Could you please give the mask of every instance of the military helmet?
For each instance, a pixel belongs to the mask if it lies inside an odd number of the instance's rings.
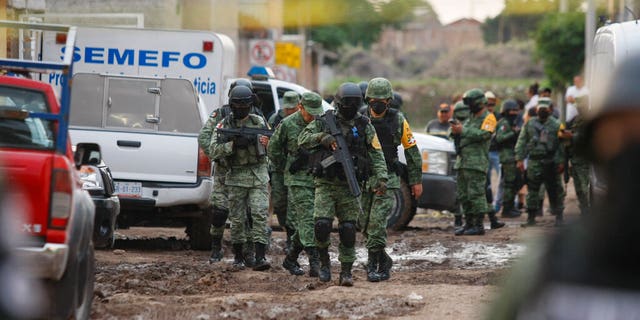
[[[254,97],[253,93],[250,88],[243,85],[237,85],[230,91],[229,96],[229,103],[233,105],[233,104],[242,105],[249,105],[253,103]]]
[[[454,112],[457,112],[469,110],[469,106],[468,106],[461,101],[458,101],[454,106]]]
[[[365,99],[389,99],[393,97],[392,86],[388,79],[382,78],[374,78],[369,81],[365,96]]]
[[[484,93],[481,89],[475,88],[470,90],[469,90],[464,93],[462,98],[465,105],[470,106],[469,107],[488,103]]]
[[[366,91],[368,87],[368,82],[364,81],[362,81],[358,83],[359,88],[360,88],[363,99],[364,99],[366,95]]]
[[[361,93],[360,89],[358,85],[352,82],[346,82],[340,85],[335,96],[334,102],[339,106],[353,106],[359,108],[362,104],[363,99]]]
[[[509,100],[506,100],[502,103],[501,108],[502,112],[506,114],[509,111],[513,110],[517,110],[519,109],[518,105],[516,101],[512,99],[507,99]]]
[[[393,92],[393,99],[392,99],[390,104],[389,107],[399,110],[400,110],[403,104],[403,100],[401,95],[398,92],[394,91]]]
[[[464,121],[470,117],[470,110],[469,106],[468,106],[461,101],[459,101],[455,104],[454,108],[453,115],[454,118],[460,121]]]

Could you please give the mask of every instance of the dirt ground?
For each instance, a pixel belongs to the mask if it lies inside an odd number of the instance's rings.
[[[283,231],[274,231],[268,257],[273,268],[263,273],[250,270],[235,271],[231,268],[232,256],[228,230],[225,234],[225,256],[223,261],[213,264],[207,263],[209,252],[189,250],[182,228],[132,228],[119,231],[115,249],[97,251],[95,294],[91,319],[398,319],[480,319],[499,288],[502,277],[507,274],[514,261],[524,254],[528,242],[553,232],[554,217],[547,214],[538,218],[541,226],[534,228],[523,228],[519,225],[526,219],[524,213],[520,218],[502,219],[508,224],[505,228],[487,231],[486,236],[453,236],[453,219],[451,214],[421,209],[407,230],[389,233],[387,251],[394,260],[391,280],[375,283],[367,282],[365,270],[366,250],[358,245],[358,259],[354,267],[354,287],[338,287],[337,234],[332,232],[332,282],[324,283],[307,276],[293,276],[281,267],[285,235]],[[568,220],[577,218],[575,194],[570,186],[566,202]],[[302,254],[299,260],[304,269],[308,269],[307,257]]]

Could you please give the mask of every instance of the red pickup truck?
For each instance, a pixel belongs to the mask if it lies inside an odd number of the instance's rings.
[[[62,88],[60,105],[51,85],[23,77],[0,75],[0,171],[13,199],[21,210],[16,214],[20,219],[18,226],[21,237],[14,251],[23,262],[29,274],[42,281],[48,304],[43,306],[39,316],[47,318],[85,319],[89,317],[93,295],[94,273],[94,251],[92,239],[95,209],[91,197],[83,188],[78,171],[82,164],[100,162],[99,146],[92,144],[78,144],[74,156],[69,139],[67,120],[69,111],[69,87]],[[0,70],[28,75],[58,68],[64,72],[69,70],[71,62],[50,64],[12,59],[0,59]],[[16,23],[7,23],[15,27]]]

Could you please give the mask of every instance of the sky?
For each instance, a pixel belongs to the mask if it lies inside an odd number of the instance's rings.
[[[488,17],[493,17],[499,14],[504,7],[504,0],[428,0],[432,7],[437,13],[441,23],[447,24],[462,18],[472,17],[482,22]]]

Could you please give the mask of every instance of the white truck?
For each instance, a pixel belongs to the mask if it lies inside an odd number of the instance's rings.
[[[230,39],[224,35],[203,31],[155,30],[147,29],[78,27],[76,44],[74,52],[73,87],[71,99],[70,133],[74,142],[94,142],[100,145],[104,160],[111,169],[115,186],[121,200],[121,213],[118,220],[119,226],[165,224],[177,221],[185,224],[192,249],[206,249],[210,248],[208,199],[212,188],[210,161],[198,147],[197,136],[211,108],[218,106],[226,79],[235,75],[235,49]],[[42,54],[44,60],[62,56],[63,35],[46,32],[43,37]],[[61,73],[52,73],[40,80],[56,86],[67,79]]]

